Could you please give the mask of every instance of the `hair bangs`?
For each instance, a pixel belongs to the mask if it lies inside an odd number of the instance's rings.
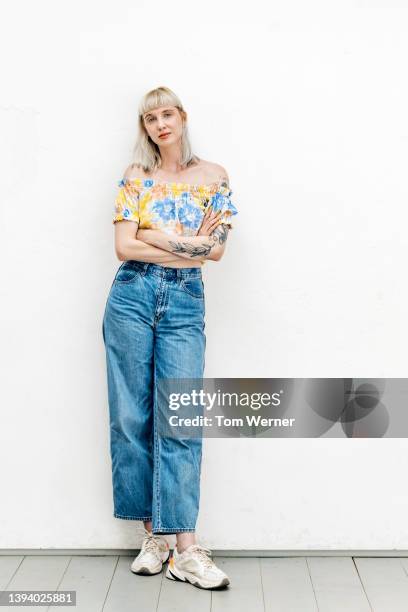
[[[139,113],[142,117],[145,113],[160,107],[167,106],[175,106],[181,109],[182,107],[181,101],[179,99],[171,90],[166,87],[159,87],[150,91],[144,96],[142,100],[139,109]]]

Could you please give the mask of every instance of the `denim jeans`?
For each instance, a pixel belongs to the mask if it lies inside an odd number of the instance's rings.
[[[126,261],[119,267],[110,290],[103,319],[103,336],[106,354],[114,511],[113,516],[120,519],[152,521],[152,533],[173,533],[195,531],[199,505],[202,449],[202,438],[181,439],[160,437],[157,430],[157,379],[202,378],[204,369],[206,337],[204,320],[205,310],[204,287],[200,268],[172,268],[136,261]]]

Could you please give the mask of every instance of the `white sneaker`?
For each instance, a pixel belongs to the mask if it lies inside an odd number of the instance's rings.
[[[163,568],[163,564],[168,560],[170,554],[168,541],[162,536],[153,534],[143,527],[142,529],[144,536],[140,553],[133,562],[130,569],[133,573],[147,575],[153,575],[161,572]]]
[[[226,574],[216,566],[214,562],[207,556],[212,554],[210,549],[204,547],[194,543],[181,553],[177,553],[177,548],[175,547],[166,571],[166,577],[172,580],[186,581],[200,588],[207,589],[212,589],[226,586],[230,584],[230,580]]]

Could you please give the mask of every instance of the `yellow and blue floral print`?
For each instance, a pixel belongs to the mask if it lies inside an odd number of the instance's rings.
[[[239,212],[231,201],[232,190],[220,181],[209,184],[194,184],[171,182],[164,182],[154,179],[132,178],[124,178],[117,183],[120,188],[116,198],[113,223],[124,220],[136,221],[141,229],[158,229],[170,234],[189,235],[196,235],[204,215],[210,205],[215,212],[222,210],[221,221],[232,228],[231,217]]]

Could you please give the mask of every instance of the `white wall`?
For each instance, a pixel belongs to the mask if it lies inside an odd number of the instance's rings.
[[[78,548],[137,547],[134,522],[113,519],[105,359],[101,328],[105,301],[117,266],[113,248],[112,208],[119,178],[130,160],[140,95],[162,83],[177,91],[189,113],[191,135],[197,154],[226,166],[239,212],[223,261],[205,265],[207,341],[206,377],[403,377],[407,375],[407,183],[408,119],[406,5],[402,0],[251,2],[205,2],[198,17],[189,2],[142,1],[41,3],[24,2],[7,4],[0,34],[3,92],[1,96],[1,237],[3,270],[1,287],[2,423],[0,430],[2,501],[0,508],[1,548]],[[205,440],[198,535],[210,547],[245,549],[408,549],[408,492],[401,480],[408,464],[406,439]]]

